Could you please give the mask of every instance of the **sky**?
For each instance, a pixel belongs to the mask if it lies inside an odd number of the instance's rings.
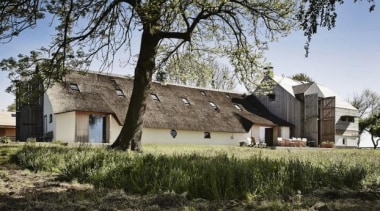
[[[351,99],[355,95],[359,95],[365,89],[369,89],[380,94],[380,64],[380,5],[377,5],[374,12],[369,13],[369,4],[365,1],[353,4],[350,0],[344,4],[337,6],[338,19],[337,17],[336,27],[329,31],[325,29],[319,29],[318,33],[314,36],[311,43],[309,56],[306,59],[305,54],[304,46],[306,39],[301,31],[295,32],[284,38],[280,38],[277,42],[269,44],[269,49],[266,54],[267,60],[273,65],[275,74],[289,76],[299,73],[305,73],[318,83],[327,87],[345,99]],[[14,57],[21,53],[25,54],[33,50],[50,43],[51,37],[54,33],[53,29],[48,27],[49,22],[40,22],[40,27],[27,31],[7,44],[0,44],[0,60],[5,58]],[[7,73],[0,71],[0,111],[3,110],[14,101],[14,95],[5,92],[6,87],[10,85],[10,81],[7,77]],[[122,68],[114,68],[111,73],[124,74],[130,74],[134,71],[130,69],[126,70]]]

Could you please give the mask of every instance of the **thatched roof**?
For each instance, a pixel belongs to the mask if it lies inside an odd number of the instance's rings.
[[[160,101],[153,100],[149,95],[147,101],[147,109],[144,118],[144,127],[151,128],[164,128],[202,131],[239,132],[248,132],[253,124],[266,126],[281,125],[288,125],[288,123],[276,118],[260,106],[249,97],[236,93],[182,86],[171,84],[163,85],[157,82],[153,82],[151,86],[151,93],[156,95]],[[53,112],[58,113],[73,111],[96,112],[114,115],[120,124],[124,123],[126,113],[132,91],[133,81],[125,77],[99,74],[94,73],[80,74],[76,72],[66,76],[65,83],[60,83],[55,85],[46,92],[52,104]],[[70,84],[77,84],[79,91],[76,91],[70,88]],[[118,97],[116,89],[123,91],[125,97]],[[216,110],[210,103],[214,103],[217,107]]]

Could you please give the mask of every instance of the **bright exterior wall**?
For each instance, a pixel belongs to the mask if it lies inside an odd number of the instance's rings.
[[[351,137],[336,135],[335,138],[335,146],[340,147],[357,147],[358,141],[358,137]]]
[[[260,137],[260,126],[258,126],[254,125],[253,127],[252,125],[251,132],[251,137],[255,137],[256,142],[259,141]]]
[[[340,108],[336,108],[335,111],[335,120],[336,130],[335,141],[335,145],[339,147],[357,147],[359,136],[358,132],[359,128],[359,123],[358,112],[359,111],[355,110]],[[352,122],[346,121],[342,121],[341,118],[343,116],[352,116],[354,121]]]
[[[286,139],[290,138],[290,128],[288,127],[280,127],[281,138],[286,138]]]
[[[110,115],[109,118],[110,129],[109,130],[109,142],[112,143],[115,141],[119,134],[122,128],[122,126],[118,123],[114,117],[115,116]]]
[[[75,131],[76,126],[75,121],[76,123],[76,112],[66,112],[68,113],[64,113],[53,115],[53,120],[55,117],[55,122],[57,126],[54,131],[54,140],[60,141],[64,141],[69,143],[73,143],[75,142],[75,138],[76,130]]]
[[[144,128],[142,136],[142,143],[145,144],[189,144],[212,145],[229,145],[238,146],[240,141],[246,141],[248,136],[249,138],[251,133],[237,133],[215,132],[210,132],[211,138],[205,140],[203,131],[197,131],[177,130],[177,135],[174,139],[170,133],[171,129],[162,129]]]
[[[44,131],[42,132],[46,133],[54,130],[56,122],[55,119],[55,115],[53,115],[53,110],[50,102],[48,97],[46,93],[44,95],[43,115],[44,117],[43,127],[44,125]],[[51,123],[49,120],[49,116],[52,115],[52,119]]]

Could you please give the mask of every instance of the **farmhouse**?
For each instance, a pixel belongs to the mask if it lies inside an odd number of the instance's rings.
[[[256,142],[265,140],[269,145],[273,145],[279,131],[289,131],[293,124],[283,120],[270,113],[267,109],[260,104],[254,96],[246,96],[240,93],[229,92],[153,82],[151,86],[151,91],[148,97],[142,139],[143,144],[156,143],[197,144],[212,144],[235,145],[248,138],[253,138]],[[20,113],[17,122],[19,130],[17,139],[23,141],[32,137],[44,141],[58,140],[67,142],[112,143],[117,137],[123,125],[128,107],[134,81],[124,76],[108,75],[89,72],[85,74],[73,72],[65,76],[63,82],[57,83],[46,91],[40,98],[33,103],[24,104],[19,106]]]
[[[282,119],[294,125],[291,129],[290,133],[292,137],[305,137],[314,146],[318,146],[323,142],[334,142],[336,147],[356,147],[359,136],[358,133],[358,124],[359,120],[358,110],[350,104],[330,90],[328,88],[314,82],[310,83],[306,83],[296,81],[284,76],[274,76],[273,78],[266,76],[263,81],[275,83],[270,89],[264,88],[260,88],[255,91],[255,95],[260,102],[266,108],[272,113]]]
[[[15,139],[16,129],[16,117],[15,112],[0,112],[0,137],[7,137],[13,140]]]

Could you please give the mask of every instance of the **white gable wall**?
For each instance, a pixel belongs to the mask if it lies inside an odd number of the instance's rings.
[[[44,130],[43,132],[45,133],[49,132],[54,131],[54,130],[56,123],[55,119],[55,115],[53,115],[54,112],[49,99],[46,93],[44,94],[43,111],[44,120],[43,124]],[[52,115],[52,122],[49,122],[49,116]],[[54,136],[56,135],[54,134],[53,134]],[[46,116],[46,121],[45,119]]]

